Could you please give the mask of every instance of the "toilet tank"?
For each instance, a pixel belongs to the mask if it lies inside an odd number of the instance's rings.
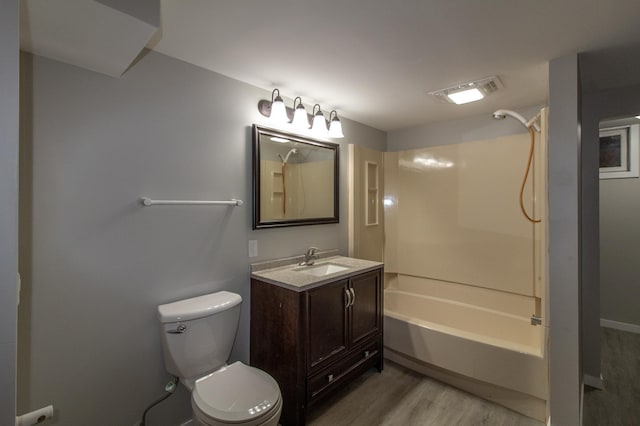
[[[223,366],[228,361],[235,338],[239,322],[240,306],[242,300],[240,295],[226,291],[222,291],[158,306],[158,317],[161,323],[162,343],[166,370],[172,374],[188,381],[198,378]]]

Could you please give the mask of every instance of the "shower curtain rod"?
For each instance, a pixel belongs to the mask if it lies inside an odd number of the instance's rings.
[[[140,200],[143,206],[164,205],[220,205],[239,206],[243,206],[243,201],[238,199],[234,199],[221,201],[195,200],[155,200],[145,197],[141,197]]]

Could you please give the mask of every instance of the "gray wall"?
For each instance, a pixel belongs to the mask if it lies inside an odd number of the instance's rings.
[[[579,201],[580,144],[579,140],[580,118],[580,93],[577,54],[551,60],[549,67],[550,97],[549,112],[549,264],[550,390],[550,405],[552,425],[579,425],[581,420],[580,405],[581,374],[580,359],[580,267],[579,246],[580,242]]]
[[[598,119],[594,114],[593,108],[589,106],[589,96],[585,93],[582,98],[581,155],[581,260],[581,335],[582,371],[586,379],[586,383],[595,386],[601,386],[600,377],[600,342],[599,305],[600,259],[599,247],[600,243],[599,226],[599,156]],[[587,67],[581,62],[581,73]]]
[[[510,118],[503,120],[494,120],[491,114],[487,114],[461,119],[435,123],[392,131],[388,132],[387,147],[388,151],[399,151],[430,146],[453,144],[489,139],[520,133],[527,133],[526,129],[518,122]],[[538,113],[543,105],[519,109],[517,112],[528,118]]]
[[[601,295],[611,290],[607,283],[609,274],[605,269],[609,269],[608,261],[599,257],[608,257],[607,253],[601,253],[600,246],[608,246],[610,238],[609,231],[601,227],[601,223],[610,219],[600,220],[600,213],[598,165],[599,159],[598,126],[601,120],[607,118],[634,115],[640,112],[639,98],[640,94],[640,75],[634,72],[638,58],[638,46],[628,45],[603,50],[584,53],[580,55],[580,74],[583,90],[582,102],[581,151],[581,238],[581,255],[582,259],[581,294],[582,355],[583,371],[590,383],[598,383],[600,375],[600,323]],[[634,251],[632,246],[622,248],[623,256]],[[634,299],[624,299],[622,306],[628,306]]]
[[[0,390],[0,425],[11,425],[15,423],[16,383],[16,309],[17,292],[16,279],[18,256],[18,116],[19,59],[18,34],[18,0],[2,1],[2,13],[0,13],[0,84]]]
[[[637,302],[640,298],[640,289],[637,278],[640,273],[640,266],[637,261],[637,254],[640,250],[640,234],[637,222],[640,212],[640,178],[598,180],[597,158],[583,170],[592,183],[590,190],[592,205],[587,207],[592,211],[600,211],[599,224],[597,218],[590,231],[600,229],[600,261],[595,263],[600,266],[599,274],[589,281],[588,289],[583,283],[583,309],[584,335],[599,337],[599,318],[632,324],[640,325],[640,312],[637,307]],[[589,150],[597,157],[598,147],[598,130],[600,121],[607,118],[637,115],[640,111],[640,85],[585,94],[583,101],[583,151]],[[585,373],[598,376],[600,371],[599,358],[586,368],[587,353],[599,352],[599,339],[594,339],[583,346],[585,355]]]
[[[640,227],[637,222],[640,217],[640,179],[635,178],[627,179],[608,179],[600,181],[600,260],[601,264],[600,277],[600,318],[640,326],[640,310],[637,305],[640,300],[640,264],[637,257],[640,252]]]
[[[119,80],[39,57],[24,55],[22,65],[23,91],[22,167],[21,216],[32,219],[21,230],[21,268],[27,279],[20,317],[19,405],[23,411],[52,403],[57,408],[55,425],[133,425],[149,402],[160,396],[168,378],[163,366],[156,305],[225,288],[244,296],[242,318],[232,358],[248,361],[249,323],[249,264],[255,260],[301,254],[308,245],[346,250],[346,192],[347,142],[384,150],[385,133],[343,119],[346,138],[340,141],[341,169],[340,224],[251,231],[251,123],[267,124],[257,111],[258,99],[269,99],[270,93],[151,51]],[[149,414],[150,424],[174,424],[190,415],[189,395],[183,389]],[[178,199],[245,199],[244,207],[140,207],[139,196]],[[247,258],[247,240],[258,240],[260,257]]]

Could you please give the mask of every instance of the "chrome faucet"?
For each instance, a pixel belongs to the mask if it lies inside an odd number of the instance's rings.
[[[299,265],[302,266],[312,266],[317,258],[320,256],[316,253],[319,249],[316,247],[309,247],[304,255],[305,257],[304,261],[300,262]]]

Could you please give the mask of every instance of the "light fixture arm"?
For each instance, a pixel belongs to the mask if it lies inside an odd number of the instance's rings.
[[[280,98],[279,101],[282,101],[282,99],[280,95],[279,89],[275,88],[272,92],[272,96],[271,100],[272,104],[274,101],[278,101],[278,98]],[[276,94],[277,91],[277,96]]]

